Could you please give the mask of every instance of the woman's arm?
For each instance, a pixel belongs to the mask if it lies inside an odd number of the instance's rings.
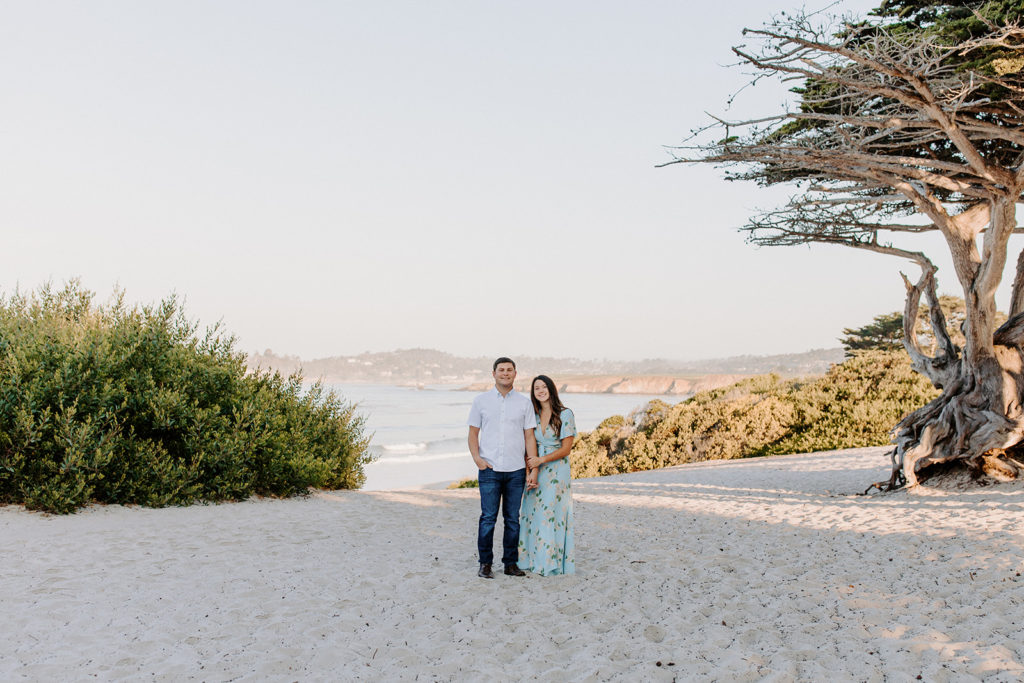
[[[542,464],[556,461],[569,455],[574,441],[575,436],[569,436],[561,440],[561,445],[559,448],[544,456],[539,458],[540,463]]]
[[[537,488],[537,478],[538,480],[537,464],[532,464],[537,462],[538,449],[534,429],[530,428],[525,430],[526,453],[524,457],[527,470],[527,478],[526,489],[532,489]]]

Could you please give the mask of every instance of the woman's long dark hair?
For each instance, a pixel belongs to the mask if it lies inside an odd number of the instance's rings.
[[[552,411],[552,416],[550,422],[556,436],[560,434],[560,430],[562,422],[560,415],[564,408],[559,398],[557,389],[552,379],[545,375],[537,375],[531,382],[531,398],[536,414],[540,416],[542,407],[535,395],[534,386],[537,380],[541,380],[545,385],[549,393],[549,399]]]

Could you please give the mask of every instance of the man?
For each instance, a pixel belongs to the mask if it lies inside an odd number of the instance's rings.
[[[493,579],[493,537],[500,505],[504,520],[502,560],[506,576],[525,576],[524,572],[518,568],[519,515],[526,482],[526,457],[536,457],[537,450],[534,429],[537,420],[529,397],[512,390],[517,368],[513,360],[502,356],[494,362],[492,372],[495,382],[495,388],[475,398],[468,419],[469,430],[468,443],[471,455],[479,470],[479,485],[481,508],[478,531],[479,577]]]

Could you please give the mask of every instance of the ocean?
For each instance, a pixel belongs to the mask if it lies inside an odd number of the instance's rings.
[[[367,433],[372,433],[371,450],[377,460],[366,467],[367,480],[363,490],[380,490],[437,486],[468,477],[475,477],[477,470],[469,454],[466,421],[475,393],[446,386],[428,386],[422,389],[368,384],[335,384],[330,386],[346,400],[358,404],[357,412],[365,417]],[[579,431],[589,431],[611,415],[625,415],[655,398],[671,403],[679,401],[682,397],[624,394],[568,394],[561,394],[562,402],[574,411]]]

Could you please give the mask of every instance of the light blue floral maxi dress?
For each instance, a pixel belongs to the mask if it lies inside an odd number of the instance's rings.
[[[573,505],[572,500],[569,456],[544,464],[539,469],[538,488],[526,491],[522,504],[520,521],[521,529],[519,545],[520,568],[545,576],[574,573]],[[564,409],[560,415],[562,424],[560,434],[556,436],[550,425],[542,432],[539,419],[535,431],[538,447],[538,455],[542,457],[558,449],[561,445],[561,439],[577,434],[572,410]]]

